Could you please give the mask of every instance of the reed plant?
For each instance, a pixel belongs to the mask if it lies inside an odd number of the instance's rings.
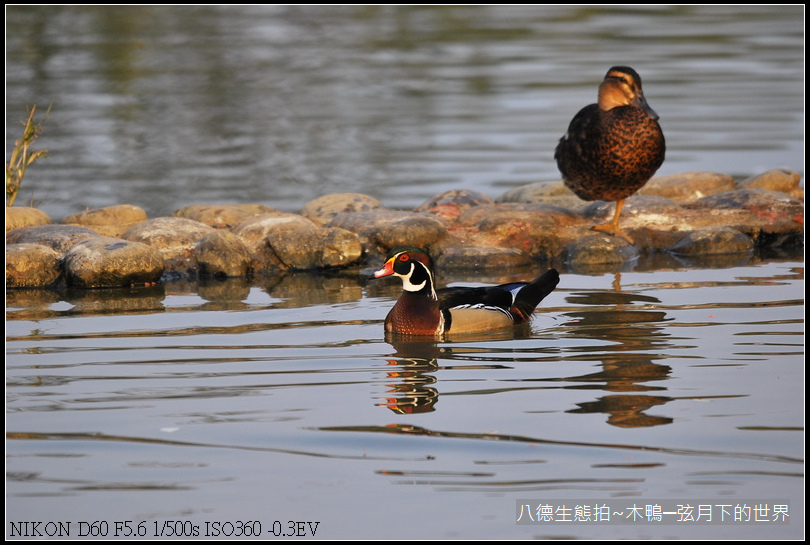
[[[48,155],[47,149],[33,150],[32,146],[41,133],[43,124],[49,117],[50,107],[41,121],[35,120],[36,104],[29,109],[27,119],[23,124],[24,128],[22,138],[16,140],[9,160],[6,164],[6,206],[13,206],[15,200],[22,183],[26,170],[34,161]]]

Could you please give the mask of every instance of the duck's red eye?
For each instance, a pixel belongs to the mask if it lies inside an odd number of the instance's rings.
[[[403,254],[399,256],[399,260],[404,261],[409,261],[410,257],[408,254]]]

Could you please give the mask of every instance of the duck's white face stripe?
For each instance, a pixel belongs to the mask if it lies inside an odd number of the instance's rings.
[[[411,278],[413,274],[416,264],[412,262],[410,269],[407,275],[402,275],[403,283],[403,287],[405,291],[417,292],[425,287],[426,281],[420,284],[416,285],[411,282]]]
[[[415,271],[415,267],[422,267],[427,273],[432,281],[432,276],[425,266],[418,262],[411,262],[411,267],[407,275],[397,275],[402,277],[403,281],[403,290],[411,292],[417,292],[423,289],[428,283],[428,279],[418,284],[412,283],[411,279]],[[434,286],[432,290],[431,297],[436,298]]]
[[[404,277],[403,287],[405,291],[417,292],[424,288],[426,282],[422,282],[421,284],[415,285],[411,283],[409,277]]]

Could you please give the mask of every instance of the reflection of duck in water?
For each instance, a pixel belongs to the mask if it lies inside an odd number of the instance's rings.
[[[601,371],[565,379],[571,381],[581,381],[587,384],[584,389],[599,389],[610,392],[628,392],[620,394],[603,396],[592,401],[577,403],[578,408],[566,412],[576,414],[604,413],[608,415],[607,423],[623,428],[649,427],[673,423],[672,417],[648,415],[646,411],[657,406],[663,406],[675,399],[668,396],[647,395],[639,392],[654,390],[667,390],[664,385],[654,385],[654,383],[668,379],[672,371],[670,366],[655,363],[649,354],[630,352],[605,353]],[[639,337],[639,346],[633,347],[633,342],[625,343],[624,349],[634,350],[656,344],[651,342],[647,332]],[[623,328],[624,334],[629,337],[635,334],[629,328]],[[635,335],[644,331],[643,327]],[[602,386],[596,386],[603,381]]]
[[[613,221],[593,227],[624,238],[632,243],[632,239],[619,228],[620,215],[625,200],[645,185],[663,163],[665,154],[665,139],[657,121],[658,116],[649,106],[643,94],[640,76],[631,67],[615,66],[609,70],[599,88],[598,103],[589,105],[580,110],[572,120],[566,133],[560,140],[555,152],[555,158],[566,185],[583,200],[604,200],[617,202]]]
[[[436,377],[429,373],[437,371],[436,360],[427,361],[396,359],[389,360],[390,365],[400,367],[395,371],[388,372],[388,379],[394,382],[386,385],[391,389],[386,392],[385,402],[380,404],[399,414],[410,414],[431,412],[435,410],[434,406],[438,400],[438,391],[433,386],[437,381]]]
[[[436,342],[417,342],[395,343],[396,353],[387,361],[394,369],[386,371],[388,379],[392,382],[385,385],[390,388],[385,395],[385,402],[377,405],[384,406],[398,414],[412,414],[432,412],[438,400],[438,391],[432,386],[438,381],[432,373],[438,370],[438,358],[441,352]]]
[[[453,287],[435,290],[432,259],[425,250],[411,247],[396,247],[388,253],[384,267],[374,274],[375,279],[392,275],[401,278],[404,291],[385,319],[385,332],[403,335],[436,338],[443,338],[447,335],[493,331],[528,322],[537,305],[555,288],[559,281],[559,273],[552,268],[531,282],[518,282],[489,287]]]
[[[595,372],[566,378],[570,382],[582,382],[581,386],[572,386],[571,389],[596,390],[626,393],[601,397],[577,404],[579,408],[567,412],[577,414],[603,413],[608,415],[607,423],[615,426],[626,428],[658,426],[673,423],[672,417],[648,415],[646,410],[669,403],[673,398],[662,395],[646,395],[640,392],[655,390],[667,390],[665,381],[670,377],[672,367],[654,362],[661,356],[650,355],[666,349],[670,344],[661,325],[668,320],[666,312],[646,309],[660,304],[660,299],[639,293],[614,291],[573,294],[567,298],[567,302],[587,306],[588,310],[565,314],[573,319],[567,334],[579,338],[609,341],[602,352],[594,350],[589,353],[589,359],[602,360],[601,370]],[[641,303],[642,307],[634,307],[633,303]]]
[[[396,352],[386,359],[388,366],[385,370],[387,390],[382,402],[376,405],[385,407],[398,414],[412,414],[433,412],[439,399],[439,392],[434,386],[438,381],[435,373],[442,370],[446,371],[478,369],[498,370],[509,368],[498,363],[482,362],[476,357],[471,358],[466,353],[470,348],[461,348],[457,354],[452,346],[440,347],[436,340],[424,340],[399,336],[389,340]],[[448,364],[440,365],[439,359],[457,360]]]
[[[578,403],[579,409],[569,410],[568,413],[608,413],[608,424],[620,427],[628,428],[649,427],[673,423],[673,419],[669,417],[647,415],[645,411],[655,406],[667,404],[672,398],[661,396],[633,395],[616,395],[603,397],[596,401],[590,402]]]

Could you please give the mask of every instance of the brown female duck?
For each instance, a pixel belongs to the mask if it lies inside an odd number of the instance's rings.
[[[665,138],[657,121],[659,117],[649,106],[643,94],[640,76],[631,67],[615,66],[609,70],[599,88],[598,103],[589,105],[578,112],[571,122],[567,132],[560,140],[555,152],[555,158],[565,184],[583,200],[596,200],[617,201],[613,221],[593,227],[594,229],[620,236],[632,243],[632,239],[619,228],[619,220],[624,201],[646,184],[663,163],[665,154]]]
[[[402,280],[403,292],[385,319],[385,332],[403,335],[437,338],[443,338],[447,335],[490,331],[528,322],[537,305],[559,284],[559,273],[552,268],[531,282],[519,282],[488,287],[452,287],[436,290],[435,285],[432,259],[425,250],[412,247],[396,247],[389,252],[384,267],[374,273],[375,278],[397,276]]]

